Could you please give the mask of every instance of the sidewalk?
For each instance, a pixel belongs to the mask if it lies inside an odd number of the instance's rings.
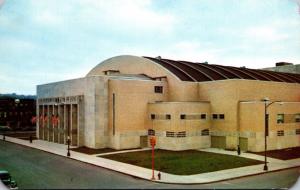
[[[224,170],[207,173],[192,175],[185,175],[187,176],[169,174],[167,173],[161,172],[161,180],[155,180],[155,182],[169,183],[184,184],[207,183],[231,179],[245,176],[258,174],[265,173],[263,170],[263,163],[258,165],[250,166]],[[152,174],[152,170],[132,165],[98,157],[96,157],[102,154],[89,155],[73,151],[70,151],[71,155],[70,158],[112,170],[143,179],[150,180]],[[32,144],[27,140],[23,140],[6,136],[6,141],[42,150],[48,152],[66,157],[67,151],[67,147],[66,145],[49,142],[40,140],[34,140]],[[280,160],[267,157],[268,163],[269,172],[293,167],[300,166],[300,158],[296,159],[288,160]],[[236,151],[228,151],[221,149],[211,148],[206,149],[200,149],[203,151],[219,153],[232,155],[236,155]],[[259,155],[247,153],[241,153],[241,157],[249,158],[263,161],[264,157]],[[155,171],[156,178],[158,171]],[[0,135],[0,139],[3,139],[2,135]],[[120,152],[112,152],[115,154]],[[128,152],[126,151],[119,151],[122,152]],[[142,151],[143,149],[139,150]]]

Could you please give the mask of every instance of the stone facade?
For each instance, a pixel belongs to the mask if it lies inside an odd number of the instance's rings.
[[[157,139],[157,148],[172,150],[180,150],[206,148],[211,146],[229,149],[236,149],[239,144],[243,150],[262,151],[264,147],[264,103],[260,100],[266,96],[272,101],[281,101],[281,104],[275,103],[268,108],[269,122],[268,148],[271,150],[296,146],[300,146],[300,118],[297,119],[300,112],[300,83],[294,83],[240,79],[231,79],[202,82],[195,82],[183,81],[165,68],[148,59],[132,56],[118,56],[107,60],[98,65],[83,78],[37,86],[37,114],[49,116],[54,113],[60,117],[60,121],[56,129],[54,125],[43,121],[38,123],[38,129],[37,133],[40,139],[52,141],[65,144],[67,136],[71,134],[72,145],[94,148],[106,148],[123,149],[143,147],[149,146],[149,136],[155,135]],[[292,118],[278,123],[278,117]],[[50,130],[52,135],[49,139]]]

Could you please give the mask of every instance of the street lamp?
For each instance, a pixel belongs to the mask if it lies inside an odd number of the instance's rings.
[[[68,149],[67,156],[70,157],[70,136],[68,135],[67,140],[67,144],[68,146],[67,151]]]
[[[265,145],[264,155],[265,159],[264,167],[264,171],[267,171],[268,170],[267,161],[266,150],[267,152],[267,139],[268,133],[269,129],[268,131],[269,121],[268,123],[269,119],[269,115],[267,113],[267,108],[274,103],[280,102],[280,105],[282,105],[282,102],[280,101],[276,101],[270,102],[270,99],[267,97],[266,97],[261,100],[264,102],[265,108],[264,112],[265,118],[265,131],[264,135]],[[269,102],[271,103],[268,103]]]

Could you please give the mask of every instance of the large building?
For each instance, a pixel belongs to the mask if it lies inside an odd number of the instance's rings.
[[[300,74],[300,64],[295,64],[295,65],[292,63],[282,62],[278,62],[275,67],[264,68],[264,70],[267,70],[279,72],[294,73]]]
[[[35,123],[32,122],[33,117],[35,117],[36,113],[36,106],[35,99],[31,98],[27,98],[17,97],[17,98],[10,96],[0,96],[0,126],[7,126],[14,130],[35,130]]]
[[[236,149],[239,144],[242,150],[259,151],[264,150],[265,119],[265,103],[262,99],[269,98],[268,104],[272,103],[267,109],[269,121],[267,142],[269,150],[300,146],[300,74],[284,73],[269,71],[208,64],[169,60],[170,59],[130,56],[114,57],[104,61],[96,66],[83,78],[52,83],[37,86],[37,113],[40,118],[37,123],[37,138],[64,144],[69,135],[73,146],[86,146],[92,148],[106,148],[123,149],[143,147],[149,146],[149,135],[155,135],[157,139],[157,148],[172,150],[199,149],[200,148],[215,147],[227,149]]]

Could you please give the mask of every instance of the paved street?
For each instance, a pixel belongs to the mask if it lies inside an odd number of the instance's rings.
[[[282,171],[232,180],[209,184],[191,185],[179,185],[154,183],[139,179],[102,168],[77,161],[38,150],[18,145],[0,140],[0,169],[5,169],[9,171],[18,183],[20,188],[287,188],[292,186],[296,181],[300,171],[300,168],[296,168]]]

